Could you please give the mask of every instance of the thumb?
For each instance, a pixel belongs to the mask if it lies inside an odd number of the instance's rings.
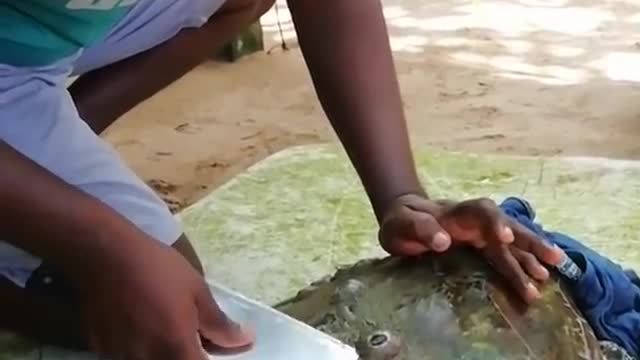
[[[204,291],[205,294],[201,295],[197,302],[197,308],[199,320],[199,330],[205,347],[211,347],[220,350],[232,350],[250,347],[254,341],[254,335],[246,331],[238,324],[229,318],[219,307],[211,295],[208,291]]]
[[[412,211],[413,225],[415,231],[416,239],[420,242],[424,244],[431,250],[438,252],[446,251],[451,245],[451,236],[446,232],[432,215],[422,212]]]
[[[407,207],[403,207],[396,210],[395,214],[384,222],[381,231],[381,243],[384,249],[393,255],[408,256],[416,256],[429,251],[444,252],[451,246],[451,238],[448,233],[444,230],[433,216],[425,212],[413,210]]]

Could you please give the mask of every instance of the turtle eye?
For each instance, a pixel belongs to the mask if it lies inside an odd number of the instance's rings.
[[[370,346],[374,348],[382,346],[388,342],[389,338],[387,334],[385,333],[376,333],[371,336],[368,340],[369,347]]]
[[[386,331],[377,331],[372,334],[362,343],[357,348],[359,354],[362,360],[394,360],[399,356],[403,348],[403,344],[400,338]]]

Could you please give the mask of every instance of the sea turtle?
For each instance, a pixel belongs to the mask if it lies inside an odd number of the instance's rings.
[[[528,307],[515,296],[498,275],[475,250],[459,248],[443,254],[410,259],[387,258],[361,261],[352,266],[342,268],[332,277],[321,280],[301,291],[293,298],[276,305],[277,309],[355,347],[362,360],[520,360],[528,359],[551,360],[605,360],[604,355],[592,330],[571,299],[566,283],[555,273],[551,280],[541,287],[542,299]]]

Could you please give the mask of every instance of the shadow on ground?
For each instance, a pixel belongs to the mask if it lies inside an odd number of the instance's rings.
[[[616,0],[594,4],[590,1],[548,0],[523,0],[506,2],[496,1],[439,1],[416,5],[406,0],[383,0],[393,50],[400,56],[412,55],[419,57],[447,54],[452,62],[495,69],[503,77],[534,80],[553,85],[566,85],[577,84],[599,78],[621,81],[640,82],[640,34],[629,36],[637,30],[640,23],[640,4],[630,0]],[[278,15],[274,9],[263,18],[264,29],[271,41],[280,41],[281,35],[295,47],[295,34],[292,21],[285,2],[278,0]],[[624,10],[624,16],[618,15]]]
[[[464,1],[444,1],[384,0],[383,5],[409,116],[430,121],[417,120],[411,129],[414,134],[428,133],[426,143],[461,150],[486,150],[484,146],[476,148],[472,142],[489,138],[496,144],[490,151],[535,154],[561,154],[606,156],[640,159],[640,148],[626,137],[640,137],[640,102],[636,100],[640,94],[640,34],[636,34],[640,19],[640,3],[629,0],[616,0],[604,2],[574,0]],[[262,20],[269,47],[276,51],[282,39],[293,49],[297,48],[294,29],[285,1],[278,0],[278,11],[272,9]],[[477,120],[459,124],[464,133],[458,142],[450,140],[463,133],[447,127],[446,133],[440,133],[438,122],[471,115],[464,112],[477,113]],[[532,127],[542,123],[541,118],[558,120],[559,128],[531,131]],[[519,147],[525,137],[540,137],[525,148]],[[425,77],[424,88],[408,78]],[[570,123],[563,121],[574,117],[580,120]],[[515,132],[497,131],[505,127]],[[579,140],[574,147],[569,143]],[[582,129],[594,130],[585,133]]]

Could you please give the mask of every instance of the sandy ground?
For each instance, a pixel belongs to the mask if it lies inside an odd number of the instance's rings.
[[[433,146],[447,149],[480,152],[555,155],[588,155],[640,159],[640,35],[636,30],[640,25],[640,0],[547,0],[513,0],[509,2],[444,0],[383,0],[414,146]],[[140,176],[149,181],[178,208],[189,204],[247,167],[272,153],[289,146],[335,140],[316,99],[293,33],[288,11],[282,2],[279,13],[289,52],[276,48],[273,52],[253,55],[233,64],[211,62],[204,64],[167,89],[124,116],[106,135]],[[263,18],[268,46],[277,46],[280,42],[274,9]]]

